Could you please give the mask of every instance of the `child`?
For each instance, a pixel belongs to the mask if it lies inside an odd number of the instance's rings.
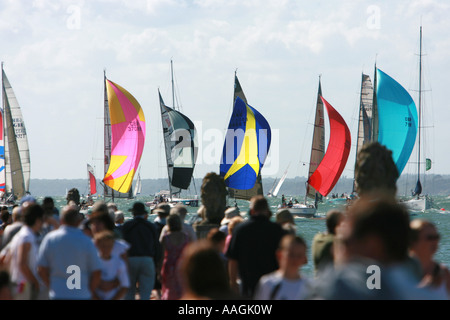
[[[301,237],[289,234],[283,237],[280,243],[280,246],[276,253],[279,265],[279,269],[260,278],[255,294],[254,300],[297,300],[306,299],[309,295],[312,283],[309,279],[300,275],[299,268],[307,263],[306,249],[307,249],[305,241]]]
[[[94,299],[105,300],[119,300],[123,299],[130,285],[127,269],[124,261],[119,257],[111,254],[115,242],[114,233],[111,231],[102,231],[94,235],[94,240],[95,244],[98,249],[100,257],[102,261],[101,280],[99,287],[94,291]],[[119,285],[111,285],[115,283]]]

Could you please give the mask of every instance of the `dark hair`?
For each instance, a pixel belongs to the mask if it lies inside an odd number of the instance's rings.
[[[294,243],[297,244],[304,246],[306,249],[307,247],[307,245],[304,239],[298,235],[288,234],[284,236],[283,236],[279,244],[279,249],[285,249],[290,245]]]
[[[109,213],[107,211],[106,213],[102,211],[96,211],[98,212],[92,214],[89,219],[89,224],[93,221],[99,221],[104,224],[105,228],[112,231],[115,227],[115,224],[113,219]]]
[[[397,189],[396,184],[399,174],[397,167],[394,162],[392,156],[392,151],[388,149],[384,146],[377,142],[373,142],[364,145],[357,155],[357,160],[355,164],[355,174],[356,188],[359,195],[366,194],[372,192],[381,192],[395,196]]]
[[[10,215],[9,211],[2,210],[0,215],[0,219],[2,222],[3,223],[8,223],[8,222]]]
[[[180,268],[184,286],[189,287],[192,292],[197,295],[203,297],[208,297],[214,299],[228,299],[230,292],[228,280],[224,263],[216,249],[205,238],[189,244],[184,250],[180,262]]]
[[[182,224],[180,216],[178,215],[172,214],[174,215],[169,215],[167,219],[167,223],[168,227],[171,232],[181,231],[182,229]]]
[[[259,214],[262,214],[267,216],[270,217],[272,213],[270,210],[267,200],[264,196],[260,195],[258,195],[251,198],[251,200],[250,209]]]
[[[343,219],[344,215],[341,211],[334,209],[333,209],[329,211],[326,216],[326,225],[328,233],[335,235],[335,230],[338,225],[342,219]]]
[[[219,228],[213,228],[208,232],[207,239],[212,242],[211,243],[215,244],[219,244],[221,242],[226,240],[226,234],[218,229]]]
[[[408,256],[408,247],[410,242],[411,232],[409,216],[407,209],[402,205],[396,202],[392,199],[381,198],[381,199],[369,201],[360,201],[351,206],[348,213],[350,220],[353,224],[351,235],[351,239],[357,241],[364,239],[367,235],[376,235],[381,239],[384,249],[389,261],[403,261]]]
[[[40,205],[36,204],[29,204],[29,205],[22,208],[23,212],[22,216],[24,221],[25,225],[29,226],[33,226],[36,222],[38,219],[42,219],[44,215],[44,211],[42,207]]]

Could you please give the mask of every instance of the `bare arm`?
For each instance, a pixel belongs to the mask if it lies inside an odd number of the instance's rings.
[[[90,289],[93,295],[95,293],[95,289],[100,285],[101,277],[101,270],[96,270],[92,272],[89,285]]]
[[[39,282],[30,269],[28,256],[31,249],[31,243],[27,242],[19,246],[18,251],[18,260],[19,268],[21,272],[27,280],[29,282],[34,285],[38,290],[39,288]]]

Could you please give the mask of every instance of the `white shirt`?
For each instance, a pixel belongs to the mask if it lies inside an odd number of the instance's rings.
[[[255,292],[254,300],[302,300],[306,298],[310,292],[312,285],[312,283],[310,279],[304,277],[294,280],[284,279],[280,271],[276,271],[261,277]]]
[[[31,228],[25,225],[20,229],[20,231],[12,238],[9,250],[11,255],[10,268],[11,281],[17,284],[27,281],[25,277],[20,270],[19,265],[19,261],[18,250],[20,246],[26,243],[30,243],[31,247],[28,256],[28,265],[32,273],[37,277],[37,259],[38,251],[37,238]]]
[[[124,287],[129,288],[130,284],[129,278],[127,270],[125,263],[121,258],[117,256],[111,255],[111,258],[108,260],[101,258],[102,263],[101,274],[101,279],[107,281],[113,281],[116,277],[119,281],[119,286],[109,291],[102,291],[97,289],[96,292],[99,298],[103,300],[111,300],[114,296],[120,289]]]

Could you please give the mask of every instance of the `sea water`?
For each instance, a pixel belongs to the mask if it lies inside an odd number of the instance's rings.
[[[410,219],[420,218],[427,219],[435,224],[441,236],[438,250],[435,256],[436,260],[450,267],[450,196],[432,196],[433,202],[433,208],[422,212],[410,212]],[[326,231],[325,216],[330,209],[341,208],[346,203],[333,203],[326,201],[320,204],[315,218],[307,218],[295,217],[295,221],[297,228],[297,234],[304,238],[308,247],[308,263],[302,267],[301,272],[308,276],[313,276],[313,264],[311,254],[311,246],[313,237],[316,233]],[[119,209],[124,212],[126,219],[133,218],[129,210],[135,201],[140,201],[145,203],[153,200],[153,197],[139,196],[135,200],[121,199],[116,199],[115,202]],[[237,200],[237,204],[243,216],[248,217],[249,202],[244,200]],[[273,214],[272,218],[274,221],[274,216],[281,201],[281,198],[267,198],[271,207]],[[197,213],[198,207],[187,207],[189,213],[186,219],[188,221],[196,217]],[[65,197],[54,197],[56,208],[61,209],[66,203]],[[156,215],[150,215],[148,220],[153,221]],[[38,202],[43,200],[37,197]],[[301,196],[296,199],[304,198]]]

